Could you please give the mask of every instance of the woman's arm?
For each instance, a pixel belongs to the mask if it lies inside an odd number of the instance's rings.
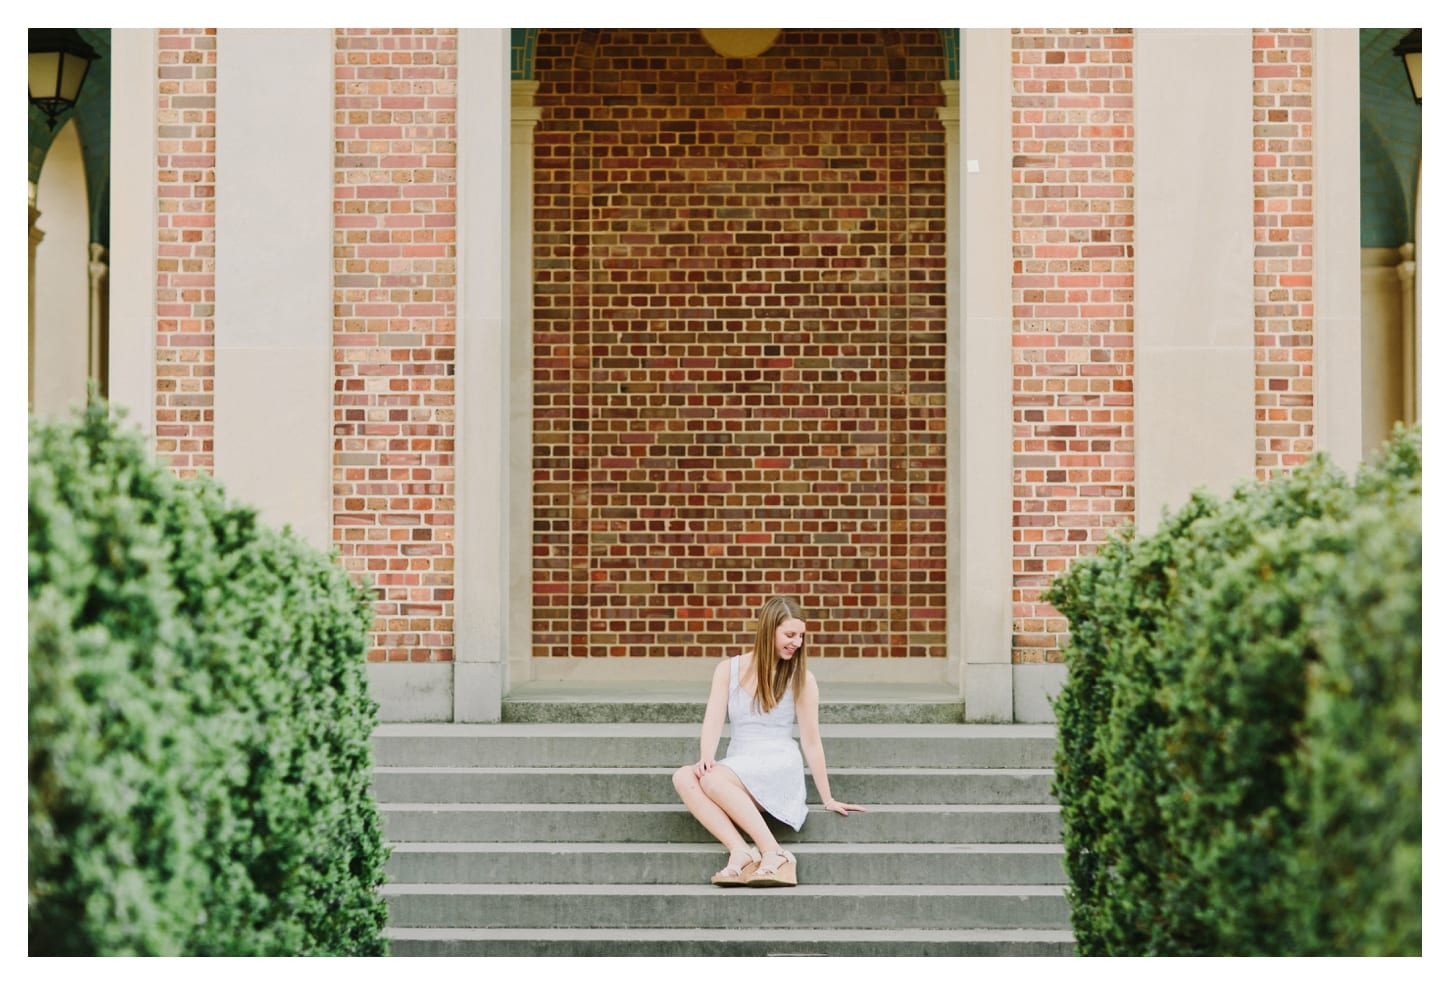
[[[819,690],[813,674],[807,670],[803,692],[796,700],[797,721],[800,727],[802,752],[824,805],[828,809],[844,815],[851,811],[864,811],[863,807],[834,800],[830,790],[824,751],[819,728]]]
[[[715,756],[723,728],[728,701],[730,666],[729,658],[719,662],[713,674],[711,688],[703,721],[700,744],[700,758],[694,766],[694,775],[699,778],[715,765]]]

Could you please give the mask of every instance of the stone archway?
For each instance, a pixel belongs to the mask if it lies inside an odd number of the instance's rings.
[[[48,149],[37,186],[32,224],[42,235],[34,245],[32,268],[33,308],[30,351],[31,400],[34,413],[51,417],[64,415],[86,401],[88,379],[98,375],[95,349],[99,350],[100,324],[93,326],[91,275],[90,223],[85,162],[75,121],[65,122]]]

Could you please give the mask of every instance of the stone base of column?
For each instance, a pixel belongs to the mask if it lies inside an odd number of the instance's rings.
[[[453,720],[460,723],[500,722],[504,684],[503,664],[496,662],[455,662],[454,667],[453,697],[454,701]]]
[[[454,719],[455,664],[446,663],[368,663],[371,696],[379,703],[379,721],[389,723],[449,722]]]
[[[965,695],[964,717],[968,723],[1009,723],[1014,720],[1013,695],[1013,666],[1006,663],[967,663],[963,670],[963,684]]]
[[[1037,664],[1018,664],[1012,666],[1012,691],[1013,721],[1020,723],[1050,723],[1056,721],[1051,702],[1060,691],[1066,678],[1067,669],[1064,663],[1041,663]]]

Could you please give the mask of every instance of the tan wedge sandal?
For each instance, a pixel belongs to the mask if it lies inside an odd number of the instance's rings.
[[[739,887],[747,885],[749,879],[761,861],[761,854],[754,846],[746,849],[751,859],[738,868],[728,865],[711,877],[711,883],[716,886],[725,887]]]
[[[754,875],[745,883],[751,888],[791,886],[797,886],[797,859],[790,851],[782,850],[765,852],[761,863],[756,867]],[[773,867],[767,868],[764,859],[773,857],[780,859]]]

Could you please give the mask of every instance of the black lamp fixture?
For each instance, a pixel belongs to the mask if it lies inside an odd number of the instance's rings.
[[[46,117],[50,128],[54,131],[59,115],[75,105],[91,63],[99,57],[76,30],[68,28],[54,29],[29,28],[29,99]]]
[[[1393,54],[1402,58],[1406,69],[1414,99],[1417,105],[1421,105],[1421,69],[1422,29],[1417,28],[1410,31],[1393,50]]]

